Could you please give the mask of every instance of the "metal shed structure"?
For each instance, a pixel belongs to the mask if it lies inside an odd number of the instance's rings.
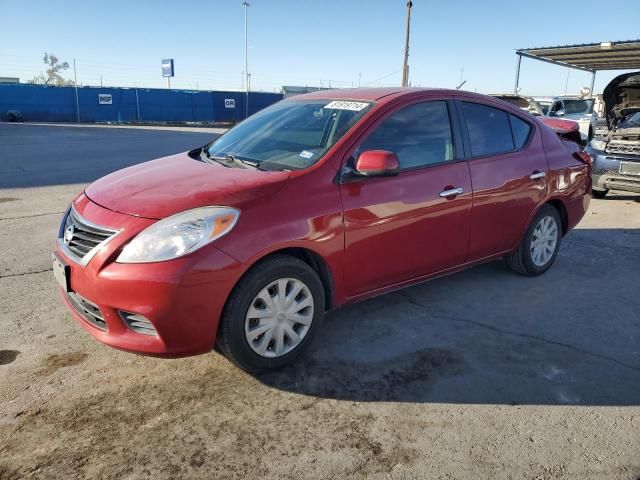
[[[627,40],[629,41],[606,42],[598,43],[522,49],[516,50],[517,60],[514,93],[517,93],[519,85],[520,69],[522,57],[529,58],[565,67],[586,71],[592,74],[590,91],[592,95],[597,71],[612,70],[640,69],[640,40]]]

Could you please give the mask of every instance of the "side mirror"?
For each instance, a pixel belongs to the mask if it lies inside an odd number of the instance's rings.
[[[356,162],[355,169],[355,173],[362,176],[394,176],[398,174],[399,170],[399,162],[397,156],[392,152],[381,150],[369,150],[360,154]]]
[[[565,115],[565,111],[563,110],[560,110],[556,111],[554,115],[558,117],[564,116]]]

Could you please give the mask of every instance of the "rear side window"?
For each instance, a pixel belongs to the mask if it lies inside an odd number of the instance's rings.
[[[470,143],[472,156],[484,156],[508,152],[514,150],[514,143],[507,113],[499,109],[479,104],[467,102],[463,102],[462,105]]]
[[[524,146],[528,139],[529,135],[531,131],[531,127],[528,123],[521,119],[513,115],[509,115],[509,118],[513,135],[513,140],[515,145],[515,149],[518,150]]]
[[[412,105],[402,108],[383,120],[379,126],[366,138],[359,148],[359,152],[370,150],[384,150],[392,152],[397,155],[401,169],[409,169],[454,160],[454,154],[451,129],[447,105],[445,101],[430,101]]]

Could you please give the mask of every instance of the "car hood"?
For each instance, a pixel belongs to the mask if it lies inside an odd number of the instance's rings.
[[[204,206],[228,206],[239,207],[245,202],[273,194],[282,188],[289,176],[289,172],[281,171],[274,172],[226,167],[222,165],[205,163],[191,157],[186,152],[136,165],[110,174],[96,181],[85,189],[85,195],[93,202],[110,210],[131,215],[153,219],[160,219],[188,209]]]
[[[605,88],[603,92],[603,100],[605,104],[605,113],[609,128],[612,128],[626,118],[627,116],[640,110],[640,72],[634,72],[616,76]]]

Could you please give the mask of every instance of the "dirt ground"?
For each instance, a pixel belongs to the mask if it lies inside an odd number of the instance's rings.
[[[61,213],[84,183],[47,182],[38,174],[36,186],[0,189],[0,479],[89,479],[237,479],[270,478],[295,479],[613,479],[638,480],[640,474],[640,195],[619,193],[594,202],[579,228],[566,237],[555,266],[543,276],[532,280],[512,274],[498,262],[331,312],[311,352],[297,365],[274,374],[255,377],[242,372],[216,353],[179,360],[153,359],[120,352],[98,343],[77,325],[63,307],[51,275],[50,254]],[[3,137],[0,129],[0,155],[23,148],[14,134]],[[59,148],[74,150],[67,138]],[[147,132],[147,140],[164,132]]]

